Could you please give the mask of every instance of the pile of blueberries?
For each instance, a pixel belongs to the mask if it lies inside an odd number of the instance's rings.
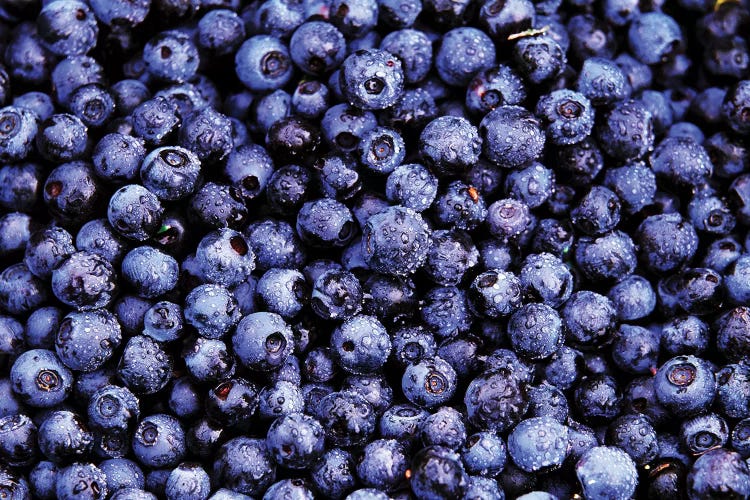
[[[123,500],[304,500],[309,499],[388,500],[750,499],[750,1],[734,0],[1,0],[0,5],[0,499]]]

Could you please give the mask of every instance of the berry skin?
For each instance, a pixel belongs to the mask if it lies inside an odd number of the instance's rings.
[[[402,377],[402,389],[407,399],[414,404],[428,408],[440,405],[450,400],[456,389],[457,379],[455,371],[448,363],[438,356],[423,358],[418,362],[407,366]]]
[[[266,312],[259,312],[244,316],[237,326],[232,338],[235,355],[242,364],[250,369],[258,371],[270,371],[282,365],[288,356],[292,353],[294,346],[291,328],[286,323],[278,314]]]
[[[420,154],[424,163],[435,171],[437,175],[442,176],[460,175],[464,173],[474,164],[478,161],[482,143],[476,128],[466,118],[443,116],[431,121],[423,130],[419,139]]]
[[[122,262],[121,273],[124,281],[140,296],[150,299],[155,298],[170,292],[176,287],[179,273],[179,266],[177,261],[172,257],[150,246],[140,246],[127,253]]]
[[[664,406],[674,415],[683,417],[694,415],[708,408],[716,395],[716,382],[714,374],[705,360],[690,355],[686,356],[682,355],[671,359],[662,365],[657,372],[655,377],[654,388],[657,399]]]
[[[201,164],[199,158],[192,152],[184,148],[172,146],[153,149],[142,161],[140,168],[140,177],[144,186],[161,200],[166,201],[173,201],[186,198],[194,192],[201,178]]]
[[[61,403],[68,397],[72,390],[73,374],[53,351],[44,349],[31,349],[18,356],[11,367],[9,377],[13,391],[23,403],[33,407],[46,408],[54,407]]]
[[[98,28],[95,16],[86,3],[75,0],[57,0],[46,4],[39,14],[36,22],[37,26],[37,31],[46,49],[56,55],[61,56],[84,55],[96,45],[98,33]],[[106,492],[102,497],[106,496]]]
[[[386,35],[381,42],[379,48],[392,54],[396,57],[401,60],[404,74],[404,79],[407,84],[416,84],[424,80],[428,74],[433,55],[432,46],[428,37],[424,32],[412,29],[403,29],[405,30],[394,31]]]
[[[562,322],[555,309],[545,304],[531,303],[523,306],[511,314],[508,324],[508,334],[510,343],[514,351],[520,355],[529,359],[537,360],[549,357],[563,344]]]
[[[131,114],[132,124],[134,135],[143,139],[147,144],[154,145],[163,145],[172,137],[180,124],[180,119],[175,110],[167,98],[158,95],[153,98],[144,101],[135,107]]]
[[[413,492],[419,498],[432,498],[439,499],[462,498],[467,486],[469,477],[464,468],[459,454],[443,446],[431,446],[422,449],[412,458],[410,485]]]
[[[510,168],[517,168],[539,158],[544,148],[545,142],[545,135],[539,120],[528,111],[520,106],[500,106],[487,114],[480,123],[479,132],[483,142],[483,154],[486,159],[503,167]]]
[[[391,341],[386,330],[375,317],[363,315],[357,315],[347,320],[332,332],[331,337],[332,352],[338,364],[345,370],[354,374],[365,374],[375,372],[381,368],[391,353]]]
[[[465,468],[468,473],[474,475],[479,475],[485,477],[495,477],[502,471],[505,466],[507,459],[507,448],[502,438],[493,432],[481,431],[468,437],[466,444],[461,451],[461,457]]]
[[[269,451],[279,465],[295,470],[307,468],[323,454],[325,434],[323,427],[314,417],[300,413],[291,413],[277,418],[269,428],[266,440]]]
[[[586,498],[607,498],[615,500],[626,500],[634,494],[637,483],[637,474],[636,467],[633,461],[625,452],[618,448],[607,446],[595,446],[584,453],[575,466],[576,475]]]
[[[59,469],[56,476],[55,496],[61,500],[76,500],[82,498],[94,500],[104,500],[108,494],[107,479],[105,474],[101,469],[90,463],[86,463],[76,462],[66,467]],[[54,3],[68,3],[63,0],[59,0]]]
[[[601,147],[607,154],[618,160],[624,161],[638,159],[642,157],[653,148],[654,142],[653,118],[651,114],[643,104],[637,101],[629,100],[620,102],[610,109],[598,123],[595,131]],[[622,135],[622,129],[628,132]]]
[[[439,48],[435,56],[435,67],[441,80],[450,86],[466,86],[471,80],[475,74],[494,65],[496,61],[496,56],[494,44],[486,33],[476,28],[470,27],[458,27],[444,34]]]
[[[114,229],[126,238],[138,241],[144,241],[154,234],[159,229],[164,211],[157,197],[147,189],[137,184],[130,184],[121,188],[114,193],[110,199],[107,214],[108,220]]]
[[[50,274],[53,294],[62,302],[79,310],[91,310],[105,307],[111,304],[118,291],[118,283],[117,276],[110,263],[99,255],[83,251],[74,253]]]
[[[277,38],[266,35],[256,35],[246,40],[235,54],[235,70],[240,81],[249,89],[254,92],[264,92],[278,89],[288,83],[292,75],[292,66],[288,48]]]
[[[510,370],[503,368],[492,370],[484,372],[471,381],[466,391],[464,399],[469,421],[478,429],[491,431],[502,432],[512,427],[521,421],[528,408],[529,404],[526,394],[525,386]]]
[[[632,239],[625,232],[615,230],[598,237],[582,237],[578,240],[575,251],[575,261],[582,272],[590,281],[613,281],[622,279],[633,272],[637,264],[636,248]]]
[[[568,428],[551,417],[546,416],[531,418],[521,421],[508,436],[508,451],[511,458],[518,467],[528,472],[536,472],[557,467],[562,464],[567,454],[568,440]]]
[[[663,139],[650,155],[649,160],[652,169],[656,175],[681,186],[694,187],[703,184],[713,171],[713,166],[707,152],[702,146],[691,139],[670,137]]]
[[[363,229],[362,244],[362,250],[366,262],[373,270],[389,274],[406,276],[415,272],[425,261],[431,244],[430,230],[419,214],[410,209],[398,206],[394,206],[370,217]]]
[[[15,106],[10,106],[0,109],[0,160],[4,162],[16,162],[25,159],[29,154],[33,147],[35,139],[38,133],[39,118],[34,112],[26,108]]]
[[[357,108],[367,110],[375,110],[384,109],[394,104],[402,94],[404,83],[404,75],[401,61],[385,50],[370,50],[362,49],[348,56],[342,64],[339,79],[342,92],[349,104]]]
[[[356,225],[349,209],[342,203],[326,198],[322,198],[304,204],[297,214],[297,232],[302,240],[309,245],[322,248],[342,247],[348,244],[356,233]]]
[[[687,477],[687,493],[689,499],[712,498],[739,498],[750,495],[750,475],[747,464],[740,454],[724,448],[717,448],[702,455],[694,462]]]
[[[122,352],[117,368],[117,374],[127,388],[137,395],[145,395],[157,393],[167,385],[173,374],[173,360],[171,355],[165,351],[163,346],[149,337],[142,335],[135,335],[129,339]]]
[[[589,101],[584,95],[567,90],[557,90],[540,98],[537,104],[536,113],[545,125],[547,137],[552,144],[559,145],[568,145],[577,143],[585,139],[590,134],[594,124],[594,110]]]
[[[186,453],[185,434],[179,422],[175,417],[165,414],[155,414],[146,417],[140,421],[133,435],[132,446],[134,455],[139,462],[147,467],[158,468],[175,467]]]
[[[475,228],[484,221],[487,216],[487,207],[483,196],[479,189],[458,180],[449,183],[433,202],[433,217],[436,223],[444,227],[450,227],[454,226],[459,229],[470,230]]]

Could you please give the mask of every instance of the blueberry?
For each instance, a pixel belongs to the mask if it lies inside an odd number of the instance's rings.
[[[102,470],[91,463],[76,462],[66,467],[59,469],[56,476],[56,483],[55,492],[56,498],[63,500],[71,500],[83,498],[94,500],[105,499],[108,493],[107,483],[107,479],[105,474]],[[68,3],[64,0],[59,0],[53,3]]]
[[[28,476],[31,492],[37,497],[43,500],[51,500],[55,498],[56,477],[59,470],[57,466],[53,463],[48,461],[39,461],[30,471]]]
[[[687,490],[689,498],[706,498],[716,496],[735,496],[740,497],[750,494],[750,474],[745,460],[736,452],[721,447],[701,455],[693,464],[687,477]]]
[[[184,82],[194,76],[199,64],[199,56],[197,48],[188,34],[177,30],[172,30],[159,33],[150,39],[143,47],[143,59],[147,73],[157,79],[169,82]]]
[[[568,444],[568,428],[551,417],[533,417],[520,422],[508,436],[508,453],[518,467],[528,472],[534,472],[554,468],[561,465],[566,456]]]
[[[266,440],[269,450],[278,464],[289,469],[306,469],[323,454],[325,434],[323,427],[314,417],[300,413],[292,413],[277,418],[270,426]]]
[[[223,444],[217,453],[214,460],[212,474],[214,480],[239,493],[250,495],[255,495],[264,491],[273,483],[276,473],[275,464],[264,439],[253,439],[243,436],[232,439]]]
[[[127,183],[135,181],[146,153],[144,141],[137,137],[115,133],[103,136],[92,151],[92,163],[96,174],[105,181],[115,184]]]
[[[316,76],[325,74],[339,66],[343,61],[346,55],[346,43],[343,35],[334,25],[321,21],[307,21],[299,26],[294,32],[289,43],[289,50],[292,61],[304,72]]]
[[[438,190],[438,179],[428,168],[420,164],[415,163],[411,164],[403,164],[395,168],[387,178],[385,193],[390,202],[413,210],[417,212],[423,212],[432,205]]]
[[[297,231],[302,241],[310,245],[324,248],[337,247],[343,246],[350,242],[356,231],[356,227],[350,210],[340,202],[326,198],[322,198],[304,204],[297,214]]]
[[[724,446],[727,442],[729,438],[729,429],[726,421],[720,416],[715,413],[708,413],[689,418],[683,421],[680,430],[680,439],[686,449],[695,455],[699,455],[715,448]]]
[[[165,351],[163,346],[149,337],[142,335],[135,335],[129,339],[122,352],[117,368],[117,374],[127,388],[137,395],[144,395],[157,393],[167,385],[173,374],[173,360],[171,355]]]
[[[158,95],[150,99],[144,101],[136,106],[131,113],[132,126],[134,135],[142,139],[147,143],[151,145],[163,145],[171,139],[181,123],[176,111],[167,98]]]
[[[234,146],[233,141],[232,123],[229,118],[211,107],[195,111],[183,120],[178,133],[178,141],[180,145],[195,154],[200,162],[210,165],[225,159]],[[201,164],[192,157],[182,158],[178,156],[176,165],[185,165],[184,175],[187,179],[176,179],[170,183],[180,185],[185,183],[187,194],[195,189],[196,181]],[[143,169],[148,169],[148,164],[145,159]],[[168,158],[164,159],[169,163]]]
[[[89,454],[93,446],[94,436],[89,430],[84,421],[79,415],[69,411],[53,411],[46,415],[39,427],[39,448],[43,455],[48,459],[56,463],[62,463],[84,458]]]
[[[65,56],[86,54],[96,45],[97,37],[99,32],[95,16],[86,3],[75,0],[56,0],[45,5],[40,12],[36,22],[38,32],[46,49],[58,56]]]
[[[144,241],[154,234],[159,229],[164,211],[157,197],[145,187],[135,184],[129,184],[117,190],[110,199],[107,214],[108,220],[114,229],[126,238],[138,241]]]
[[[143,418],[138,425],[133,434],[132,447],[134,455],[140,463],[148,467],[156,468],[176,466],[186,453],[185,434],[179,422],[175,417],[165,414],[154,414]]]
[[[354,461],[348,452],[337,448],[333,448],[325,453],[317,463],[312,466],[311,471],[311,480],[319,492],[323,495],[333,498],[341,498],[349,492],[354,489],[356,482]]]
[[[607,375],[597,374],[584,377],[579,381],[575,388],[573,401],[578,412],[584,421],[592,424],[609,422],[621,413],[623,404],[622,393],[615,379]]]
[[[5,162],[15,162],[25,159],[29,154],[34,146],[34,142],[38,135],[39,119],[35,112],[27,108],[15,106],[10,106],[0,109],[0,159]]]
[[[704,147],[690,139],[669,137],[662,140],[649,157],[651,167],[657,175],[682,186],[694,187],[703,183],[713,173],[713,166]]]
[[[662,214],[648,217],[640,224],[635,236],[639,246],[641,259],[649,270],[662,273],[674,271],[689,261],[697,250],[698,239],[695,228],[678,214]]]
[[[745,418],[750,416],[750,408],[747,404],[747,395],[750,390],[750,370],[745,366],[741,364],[728,364],[723,367],[716,373],[717,389],[715,407],[720,410],[722,414],[732,418]]]
[[[256,197],[265,190],[274,171],[274,163],[264,148],[259,145],[242,145],[231,151],[227,157],[223,170],[224,174],[228,178],[232,185],[237,187],[242,198],[248,201]]]
[[[638,159],[642,157],[653,148],[655,138],[653,127],[653,117],[646,107],[638,101],[626,100],[618,103],[603,115],[603,119],[597,123],[596,135],[603,150],[615,159],[623,161]],[[620,132],[626,130],[625,135]]]
[[[384,36],[379,48],[392,54],[402,61],[404,75],[404,79],[407,84],[416,84],[424,80],[429,72],[433,56],[432,51],[432,46],[428,37],[424,32],[413,29],[405,29],[394,31]]]
[[[94,172],[88,163],[76,161],[77,162],[64,163],[51,171],[44,185],[44,201],[51,213],[61,224],[78,226],[89,219],[97,209],[101,198],[102,190],[95,177]]]
[[[310,298],[310,306],[317,315],[324,319],[333,319],[340,318],[347,319],[361,312],[363,296],[362,286],[354,274],[341,270],[332,269],[322,273],[315,279]]]
[[[400,485],[409,466],[408,457],[406,450],[401,443],[393,439],[379,439],[371,442],[365,447],[357,463],[357,475],[363,484],[368,487],[376,488],[380,490],[388,491]]]
[[[637,485],[637,472],[634,462],[625,452],[618,448],[607,446],[596,446],[585,452],[575,466],[576,475],[586,497],[597,498],[599,497],[624,500],[631,497],[634,493]]]
[[[328,7],[331,22],[346,36],[352,38],[356,38],[366,34],[375,27],[378,17],[378,3],[374,0],[333,0]]]
[[[292,66],[288,48],[277,38],[266,35],[256,35],[246,40],[235,54],[235,68],[238,77],[247,88],[254,92],[274,90],[280,88],[290,80],[292,73]]]
[[[139,402],[135,395],[127,388],[114,385],[107,385],[93,393],[88,403],[87,414],[89,423],[94,429],[106,431],[128,430],[138,419],[140,412]]]
[[[465,393],[464,402],[466,406],[469,421],[478,429],[483,430],[505,431],[520,422],[529,405],[524,385],[508,370],[504,368],[499,368],[481,374],[471,381]]]
[[[684,42],[680,28],[673,18],[660,12],[648,12],[635,17],[629,27],[628,34],[628,40],[631,51],[634,57],[644,64],[652,65],[665,62],[680,50]]]
[[[683,355],[672,358],[662,365],[657,372],[654,385],[657,400],[676,416],[688,416],[696,414],[707,409],[714,399],[716,392],[716,382],[714,374],[705,360],[689,355]]]
[[[23,414],[18,414],[14,415],[10,415],[0,418],[0,435],[2,438],[0,441],[0,455],[5,463],[12,467],[22,467],[30,465],[35,462],[37,457],[36,444],[38,431],[37,427],[29,417]]]
[[[239,322],[232,337],[232,342],[236,356],[244,366],[257,371],[270,371],[280,366],[291,353],[294,347],[291,329],[278,314],[266,312],[258,312],[246,316]]]
[[[44,175],[40,164],[34,163],[23,163],[15,165],[6,165],[0,168],[0,207],[8,211],[17,210],[23,212],[29,212],[36,206],[41,197],[42,189],[44,182]]]
[[[72,390],[73,374],[60,360],[54,352],[44,349],[30,349],[17,357],[10,369],[10,379],[14,393],[26,404],[33,407],[48,408],[56,406],[66,400]]]
[[[611,59],[596,57],[585,59],[576,83],[576,90],[591,101],[595,106],[611,105],[626,98],[630,95],[630,89],[624,72]]]
[[[258,389],[254,383],[239,376],[220,383],[209,392],[206,401],[206,414],[214,421],[226,427],[238,427],[251,418],[255,413],[258,407]]]
[[[567,47],[563,47],[561,43],[552,36],[546,34],[539,36],[519,38],[513,49],[513,57],[519,71],[531,82],[538,85],[548,82],[561,75],[567,62],[566,51]]]
[[[212,55],[219,56],[223,56],[235,52],[242,42],[245,37],[245,24],[238,14],[228,9],[217,9],[208,12],[202,16],[198,23],[196,42],[198,47]]]
[[[331,344],[335,358],[339,365],[347,371],[356,374],[371,373],[380,369],[385,362],[391,351],[391,342],[386,330],[376,318],[363,315],[357,315],[345,321],[342,325],[335,329],[331,335]]]
[[[487,216],[488,210],[483,194],[478,188],[455,179],[443,188],[433,203],[433,217],[436,223],[445,227],[454,226],[459,229],[472,230],[484,221]]]
[[[377,417],[371,405],[363,395],[356,391],[342,391],[328,394],[322,394],[313,411],[326,431],[326,438],[332,445],[346,448],[365,445],[375,430]]]
[[[342,92],[349,104],[355,107],[367,110],[385,109],[395,103],[403,91],[404,79],[402,63],[391,54],[383,50],[361,50],[350,55],[344,60],[339,78]]]
[[[633,241],[628,234],[618,230],[614,230],[599,237],[581,237],[578,241],[575,251],[575,260],[580,269],[587,278],[592,281],[610,281],[622,279],[632,273],[635,269],[637,262],[636,248]],[[643,252],[643,245],[639,249]]]
[[[72,370],[90,372],[99,368],[113,355],[113,351],[118,347],[122,339],[121,328],[115,316],[107,310],[100,309],[90,311],[69,313],[61,322],[55,340],[56,352],[64,364]]]
[[[131,460],[123,458],[115,458],[102,461],[98,466],[105,474],[107,481],[107,488],[111,491],[117,491],[121,489],[128,489],[132,488],[141,489],[145,486],[145,478],[143,472],[139,466]]]
[[[263,219],[248,226],[245,231],[246,239],[255,255],[256,267],[259,271],[265,271],[273,267],[284,268],[298,268],[306,262],[306,251],[299,238],[290,224],[283,220]]]
[[[652,461],[658,456],[659,450],[657,439],[657,435],[649,419],[643,415],[623,415],[612,422],[607,430],[606,439],[607,445],[616,446],[626,452],[636,464],[641,465]]]
[[[200,172],[201,164],[199,159],[192,151],[179,147],[162,147],[152,151],[144,158],[140,167],[140,176],[144,186],[161,200],[172,201],[186,198],[194,192],[200,179]]]
[[[530,303],[521,307],[512,313],[508,323],[508,335],[510,344],[515,352],[527,358],[537,360],[549,357],[562,345],[563,337],[562,322],[555,309],[546,304]]]
[[[460,230],[440,230],[433,232],[431,248],[424,266],[425,271],[431,280],[440,285],[456,285],[460,283],[466,272],[477,264],[479,259],[479,252],[468,234]]]
[[[421,449],[412,459],[410,483],[411,489],[418,498],[436,498],[445,499],[462,497],[466,489],[469,478],[464,468],[459,455],[446,447],[438,446],[432,446]]]
[[[224,380],[232,376],[235,371],[235,363],[225,342],[218,339],[210,339],[198,336],[192,339],[186,343],[182,355],[185,361],[186,368],[191,376],[196,380],[203,383],[213,383]]]
[[[319,118],[329,107],[331,98],[328,86],[318,81],[312,80],[299,82],[292,96],[292,106],[294,111],[299,115],[307,119],[312,119]]]
[[[183,328],[185,321],[182,308],[177,304],[166,301],[161,301],[156,303],[148,309],[144,315],[143,322],[144,320],[143,334],[148,336],[160,342],[168,342],[179,339],[183,334]]]
[[[483,141],[483,153],[485,158],[502,166],[517,168],[538,158],[541,154],[545,144],[545,136],[540,121],[525,109],[519,106],[500,106],[487,114],[480,123],[479,128],[480,135]]]
[[[629,321],[645,318],[653,311],[656,304],[656,295],[653,288],[647,279],[636,274],[632,274],[612,287],[607,295],[612,304],[617,312],[617,316],[620,320]]]

